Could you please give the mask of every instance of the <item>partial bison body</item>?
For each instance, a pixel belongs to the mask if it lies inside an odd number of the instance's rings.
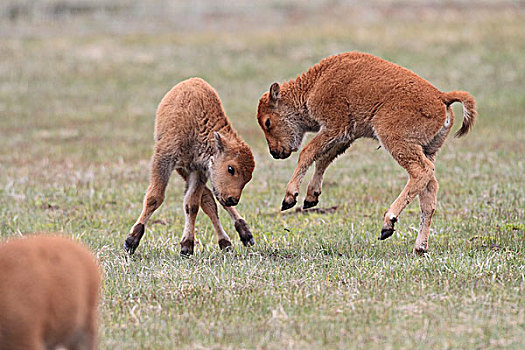
[[[303,208],[315,206],[321,193],[323,175],[329,164],[358,138],[367,137],[376,139],[409,174],[409,181],[404,189],[385,214],[380,239],[387,239],[394,231],[394,225],[402,210],[419,194],[421,210],[421,224],[415,244],[414,252],[420,253],[427,252],[430,223],[435,209],[438,184],[434,174],[434,158],[449,133],[454,121],[454,115],[450,105],[455,102],[463,103],[463,125],[455,136],[462,136],[469,131],[477,115],[474,98],[468,92],[456,91],[443,93],[409,70],[369,54],[353,52],[336,55],[326,58],[295,79],[281,85],[274,83],[260,99],[257,114],[258,122],[264,133],[272,156],[277,159],[287,158],[291,153],[298,150],[306,132],[317,132],[316,136],[301,151],[297,167],[287,186],[281,210],[285,210],[295,205],[301,183],[309,166],[315,161],[315,171],[307,190]]]
[[[97,317],[97,308],[99,299],[100,277],[98,266],[92,254],[85,248],[69,239],[53,236],[33,236],[33,237],[9,241],[0,246],[0,269],[1,273],[0,284],[0,350],[37,350],[54,349],[59,346],[69,349],[96,349]]]
[[[194,230],[197,213],[200,207],[210,218],[218,235],[218,243],[221,249],[229,248],[232,242],[221,226],[213,194],[233,219],[243,245],[253,245],[254,241],[247,224],[234,207],[239,202],[242,190],[251,179],[255,164],[251,150],[238,135],[231,125],[224,111],[219,97],[214,89],[202,79],[192,78],[178,84],[164,96],[157,110],[155,129],[155,144],[151,167],[151,181],[144,199],[143,210],[125,242],[125,249],[131,253],[135,251],[144,233],[146,223],[155,210],[162,204],[167,184],[173,169],[187,182],[184,200],[185,226],[181,242],[181,254],[188,255],[193,253],[194,245]],[[205,185],[210,177],[213,192]]]

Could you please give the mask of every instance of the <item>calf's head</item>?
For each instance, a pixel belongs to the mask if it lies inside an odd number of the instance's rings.
[[[294,152],[298,150],[302,141],[305,132],[299,126],[296,116],[297,112],[294,108],[289,106],[281,100],[280,87],[278,83],[273,83],[269,91],[263,94],[259,100],[257,116],[258,122],[264,134],[269,147],[270,154],[276,159],[286,159]]]
[[[214,194],[221,205],[228,206],[233,206],[237,205],[240,199],[243,188],[251,179],[255,164],[253,156],[249,147],[241,141],[233,140],[229,140],[217,132],[214,133],[217,152],[212,159],[210,171],[210,177]]]

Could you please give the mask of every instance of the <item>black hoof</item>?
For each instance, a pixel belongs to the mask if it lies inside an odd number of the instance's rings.
[[[288,203],[284,200],[283,200],[281,208],[281,211],[283,211],[291,208],[295,206],[297,202],[295,199],[290,203]]]
[[[188,256],[193,255],[194,249],[194,242],[192,241],[185,241],[180,243],[181,245],[181,250],[180,252],[181,256]]]
[[[393,234],[395,230],[393,229],[382,229],[381,232],[381,236],[377,239],[382,240],[384,240],[388,238]]]
[[[189,247],[182,247],[180,253],[181,256],[185,257],[193,255],[193,249]]]
[[[235,228],[236,230],[239,234],[240,239],[244,246],[251,246],[255,244],[252,233],[251,232],[245,220],[241,219],[240,219],[236,221],[235,222]]]
[[[305,200],[303,204],[303,209],[306,209],[314,207],[318,204],[319,201],[317,200],[313,201],[309,201]]]
[[[427,252],[427,250],[422,248],[418,248],[418,249],[415,248],[413,252],[414,252],[414,254],[421,256],[425,255]]]
[[[133,255],[137,247],[137,245],[134,245],[132,241],[133,239],[133,237],[129,237],[125,240],[124,245],[124,247],[125,251],[131,255]]]
[[[224,251],[230,251],[232,248],[232,244],[229,240],[225,239],[221,239],[218,243],[221,250]]]
[[[255,243],[254,239],[253,238],[253,237],[248,238],[250,239],[241,239],[242,242],[245,247],[253,246]]]
[[[141,239],[144,233],[145,229],[145,228],[144,224],[136,224],[138,225],[134,226],[132,231],[125,241],[124,245],[124,249],[131,255],[133,254],[138,246]]]

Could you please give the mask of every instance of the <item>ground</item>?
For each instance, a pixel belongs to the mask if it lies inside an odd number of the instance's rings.
[[[376,348],[521,348],[525,342],[525,177],[525,8],[521,2],[489,1],[476,5],[467,2],[375,1],[366,6],[329,1],[299,2],[273,2],[251,5],[233,1],[231,8],[208,1],[167,4],[159,0],[140,6],[128,1],[97,0],[85,2],[41,0],[0,5],[0,234],[3,239],[37,231],[60,231],[87,244],[100,260],[105,279],[101,308],[100,349]],[[436,159],[436,172],[440,187],[430,238],[429,253],[420,258],[411,254],[420,220],[417,200],[402,213],[395,234],[386,241],[378,241],[383,214],[406,183],[406,173],[372,140],[360,140],[328,169],[319,206],[327,210],[319,212],[278,212],[286,184],[298,159],[272,160],[256,120],[257,99],[274,82],[293,78],[327,55],[353,50],[367,51],[409,68],[443,90],[467,90],[477,98],[479,118],[470,134],[458,140],[450,136]],[[257,164],[253,180],[247,185],[238,208],[252,228],[257,245],[244,249],[224,210],[221,219],[235,246],[232,253],[220,253],[210,221],[201,211],[197,219],[197,248],[193,258],[180,258],[178,243],[183,230],[182,181],[173,175],[164,205],[154,214],[136,254],[131,259],[123,249],[123,241],[140,212],[148,180],[148,167],[153,145],[154,110],[162,97],[178,81],[199,75],[215,87],[234,126],[253,149]],[[457,104],[455,132],[461,123],[461,108]],[[301,204],[307,188],[305,182],[298,200]]]

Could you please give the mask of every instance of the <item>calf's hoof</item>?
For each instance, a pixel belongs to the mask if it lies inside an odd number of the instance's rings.
[[[426,249],[418,248],[414,248],[413,252],[415,255],[422,256],[426,254],[427,252],[427,250]]]
[[[193,255],[194,251],[194,241],[185,240],[187,241],[181,241],[181,250],[180,252],[181,256],[188,256]]]
[[[393,234],[395,230],[390,228],[385,229],[384,227],[381,231],[381,234],[379,238],[377,239],[382,240],[384,240],[388,238]]]
[[[254,239],[255,238],[251,237],[250,238],[245,240],[241,239],[242,242],[245,247],[249,247],[254,245],[255,243]]]
[[[282,203],[281,210],[282,211],[289,209],[295,206],[297,202],[297,201],[294,197],[292,200],[288,200],[288,202],[286,198],[285,198]]]
[[[136,224],[132,229],[132,230],[129,235],[126,239],[124,245],[124,249],[131,255],[133,254],[138,246],[141,239],[144,233],[145,229],[145,228],[144,224]]]
[[[235,221],[235,228],[236,230],[239,234],[240,239],[244,246],[251,246],[255,244],[252,233],[251,232],[245,220],[241,219]]]
[[[220,239],[218,243],[221,250],[224,251],[231,251],[232,249],[232,245],[231,241],[230,241],[226,239]]]
[[[125,251],[131,255],[133,255],[138,245],[139,244],[134,243],[134,238],[130,236],[128,236],[124,243],[124,247]]]
[[[393,215],[391,215],[389,219],[385,222],[381,231],[381,236],[377,239],[382,240],[384,240],[390,237],[394,232],[395,231],[394,226],[397,221],[397,217]],[[386,217],[386,212],[385,215]]]
[[[426,244],[422,244],[420,245],[416,245],[414,248],[413,253],[416,255],[422,256],[427,253],[427,248]]]
[[[303,209],[306,209],[314,207],[317,205],[319,201],[317,200],[311,201],[307,201],[305,198],[303,205]]]

